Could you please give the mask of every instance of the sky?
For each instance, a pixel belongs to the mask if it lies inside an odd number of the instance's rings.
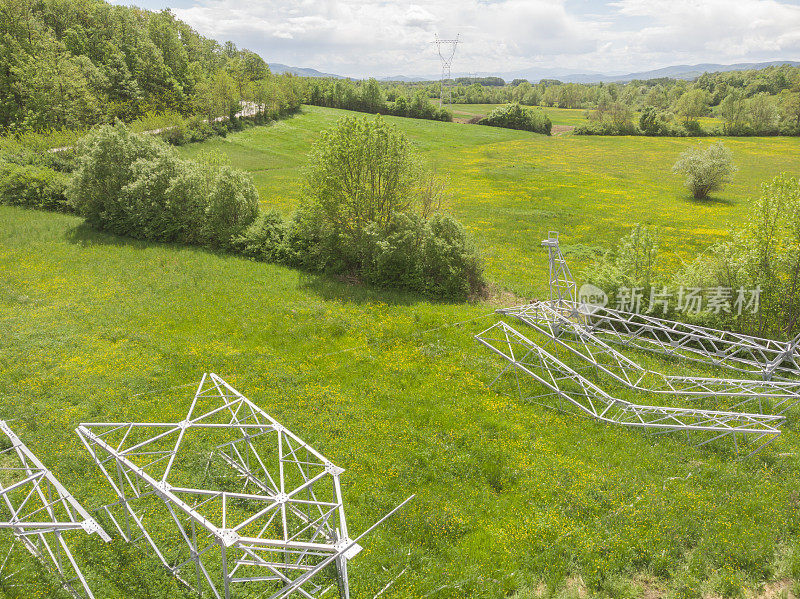
[[[617,0],[606,2],[593,0],[432,0],[413,3],[379,0],[115,0],[119,4],[132,4],[152,10],[167,8],[202,34],[220,41],[230,40],[261,55],[267,62],[314,68],[324,72],[354,77],[377,76],[437,76],[441,65],[432,41],[435,35],[447,40],[458,35],[460,40],[453,61],[453,73],[508,73],[531,69],[553,68],[565,74],[595,72],[618,74],[682,64],[757,62],[769,60],[800,60],[800,0]]]

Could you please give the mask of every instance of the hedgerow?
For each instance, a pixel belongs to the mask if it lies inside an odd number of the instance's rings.
[[[550,135],[552,124],[548,116],[540,109],[532,109],[524,107],[517,103],[512,103],[492,110],[488,115],[480,120],[477,124],[528,131]]]
[[[303,201],[295,216],[286,222],[275,210],[259,214],[257,192],[250,176],[206,155],[200,162],[180,159],[175,150],[155,136],[132,133],[123,123],[97,128],[78,144],[76,169],[66,192],[71,206],[94,228],[135,238],[219,248],[258,260],[281,263],[314,272],[354,275],[369,284],[409,291],[436,298],[459,299],[481,292],[484,286],[481,262],[463,227],[455,219],[438,211],[441,201],[441,183],[422,166],[406,138],[381,119],[349,117],[325,133],[313,149],[303,188]]]
[[[136,238],[194,244],[225,248],[255,220],[258,212],[258,196],[250,177],[227,166],[207,162],[203,164],[180,159],[172,148],[153,136],[134,134],[123,123],[97,128],[79,143],[77,167],[68,189],[68,197],[75,209],[95,228]]]

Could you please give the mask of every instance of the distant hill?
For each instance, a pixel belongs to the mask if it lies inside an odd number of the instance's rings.
[[[629,73],[615,73],[583,72],[576,70],[552,68],[533,68],[501,73],[491,72],[453,73],[453,77],[481,77],[498,76],[509,82],[515,79],[526,79],[534,83],[544,79],[554,79],[567,83],[608,83],[615,82],[622,83],[634,80],[643,80],[665,78],[692,80],[706,72],[717,72],[747,70],[754,70],[783,65],[800,66],[800,61],[786,61],[726,64],[707,63],[692,65],[675,65],[652,70]],[[294,67],[278,63],[269,63],[272,72],[277,74],[286,73],[309,77],[346,78],[340,75],[322,72],[312,68]],[[377,81],[410,83],[439,80],[437,75],[419,76],[395,75],[393,76],[376,76]]]
[[[571,73],[565,72],[559,75],[557,69],[530,69],[499,74],[508,81],[518,78],[527,79],[532,82],[537,82],[542,79],[556,79],[563,82],[580,83],[623,82],[661,78],[665,77],[675,79],[692,80],[706,72],[714,72],[763,69],[772,66],[788,65],[795,66],[800,66],[800,61],[771,61],[756,63],[740,63],[728,65],[709,63],[693,65],[678,65],[645,71],[623,74],[579,73]]]
[[[395,76],[379,77],[377,81],[392,82],[407,82],[405,83],[414,82],[429,81],[433,78],[411,77],[400,75]]]
[[[312,68],[294,67],[279,63],[268,63],[272,73],[279,74],[289,73],[300,76],[309,77],[318,77],[343,79],[344,77],[339,75],[322,72]]]

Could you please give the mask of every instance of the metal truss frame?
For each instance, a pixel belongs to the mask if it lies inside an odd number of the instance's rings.
[[[78,502],[13,431],[6,421],[0,420],[0,430],[6,437],[8,446],[0,451],[0,528],[12,530],[14,539],[0,569],[5,566],[16,542],[20,543],[35,557],[47,566],[52,566],[61,579],[64,589],[76,598],[94,599],[94,596],[65,539],[78,534],[96,534],[106,542],[111,541],[110,537],[97,522]]]
[[[538,301],[519,309],[501,310],[497,313],[513,316],[584,361],[591,367],[611,377],[619,383],[634,390],[657,394],[667,394],[679,397],[712,398],[718,401],[726,399],[731,409],[746,406],[753,411],[757,403],[759,413],[763,413],[765,401],[770,413],[781,415],[800,402],[800,381],[769,381],[745,379],[725,379],[709,377],[674,376],[647,369],[612,347],[577,319],[545,302]],[[566,336],[574,345],[564,342]]]
[[[545,396],[556,396],[582,413],[600,421],[630,427],[653,430],[657,433],[684,432],[688,435],[692,430],[708,437],[696,445],[702,445],[718,439],[732,437],[736,453],[740,455],[739,438],[749,438],[748,448],[756,445],[747,455],[751,455],[778,437],[781,432],[779,426],[784,420],[784,416],[686,408],[679,408],[636,404],[613,396],[504,322],[499,322],[475,336],[476,340],[506,360],[508,364],[495,379],[490,386],[497,382],[512,367],[520,398],[525,399],[520,381],[519,372],[549,389]],[[552,338],[549,344],[557,348]]]
[[[761,376],[765,380],[778,379],[789,380],[800,375],[800,334],[786,342],[752,336],[654,317],[647,314],[632,313],[603,306],[587,306],[580,304],[575,295],[575,283],[560,250],[557,233],[551,232],[541,245],[547,247],[550,267],[550,302],[553,307],[565,311],[572,317],[580,317],[584,324],[598,334],[603,334],[610,342],[633,348]],[[524,314],[528,306],[519,306],[503,310],[508,315]],[[554,271],[560,274],[554,277]]]
[[[358,541],[409,501],[412,495],[354,540],[349,536],[340,483],[341,469],[212,372],[203,375],[184,421],[153,423],[142,422],[82,423],[76,431],[117,495],[117,501],[104,508],[121,535],[130,543],[145,539],[165,567],[186,586],[219,599],[230,599],[234,591],[247,584],[247,592],[276,599],[296,594],[310,599],[330,589],[314,583],[312,578],[334,564],[340,596],[349,599],[348,561],[361,551]],[[177,535],[165,530],[164,521],[177,527]]]

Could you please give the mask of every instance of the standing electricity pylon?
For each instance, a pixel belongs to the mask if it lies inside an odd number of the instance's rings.
[[[459,39],[460,34],[457,34],[456,38],[448,40],[440,39],[435,33],[435,39],[432,43],[436,45],[441,62],[440,93],[440,107],[451,103],[451,91],[446,82],[451,79],[451,70],[452,62]]]

